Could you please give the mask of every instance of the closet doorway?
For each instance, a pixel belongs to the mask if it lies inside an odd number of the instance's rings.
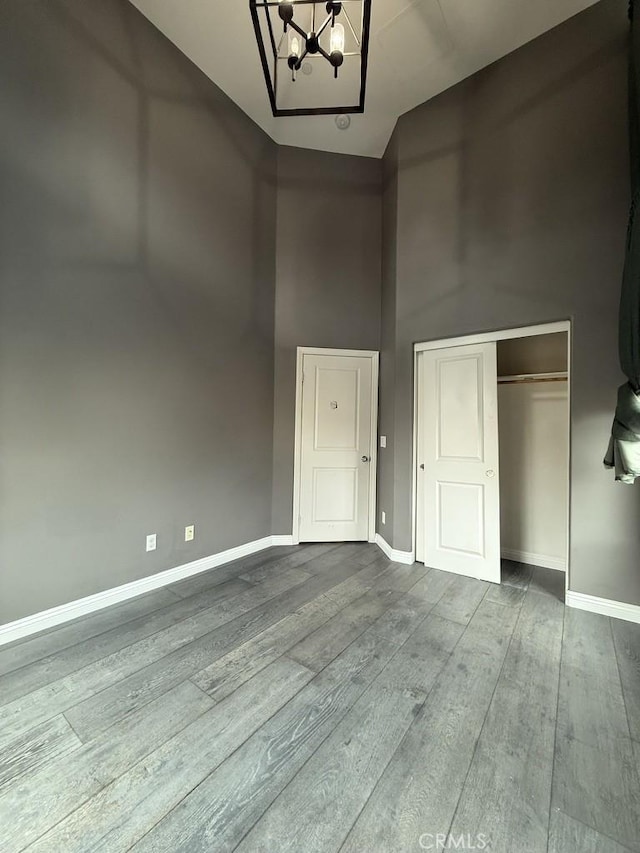
[[[502,560],[560,570],[568,573],[569,520],[570,384],[570,322],[563,322],[425,343],[415,344],[414,489],[414,540],[417,560],[431,567],[500,583]]]

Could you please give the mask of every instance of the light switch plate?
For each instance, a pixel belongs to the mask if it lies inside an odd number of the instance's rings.
[[[382,448],[386,448],[387,444],[387,438],[385,435],[381,435],[380,438],[380,447]]]
[[[382,524],[386,524],[386,515],[385,511],[382,511],[381,514],[381,520]]]
[[[157,533],[147,535],[146,540],[146,551],[149,552],[156,550],[157,546]]]
[[[195,525],[189,525],[185,527],[185,542],[193,541],[195,537]]]

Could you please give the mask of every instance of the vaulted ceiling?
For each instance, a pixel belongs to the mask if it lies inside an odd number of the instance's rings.
[[[134,5],[279,144],[376,157],[381,157],[399,116],[590,6],[597,0],[412,0],[373,0],[369,69],[365,114],[353,116],[349,130],[339,130],[332,116],[274,118],[271,113],[251,21],[248,0],[130,0]]]

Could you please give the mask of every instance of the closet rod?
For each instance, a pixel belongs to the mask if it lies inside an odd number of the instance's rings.
[[[567,372],[558,372],[554,373],[525,374],[509,376],[498,376],[498,384],[526,384],[536,382],[562,382],[567,381],[568,376]]]

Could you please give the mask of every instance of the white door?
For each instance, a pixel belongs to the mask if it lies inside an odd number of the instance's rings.
[[[418,361],[419,378],[418,419],[418,554],[428,566],[500,583],[500,523],[498,457],[497,384],[496,344],[492,343],[455,347],[422,352]]]
[[[375,413],[374,402],[377,398],[377,380],[374,388],[373,355],[357,356],[304,354],[302,364],[302,383],[299,524],[299,541],[367,541],[372,535],[370,508],[375,473],[373,417]]]

